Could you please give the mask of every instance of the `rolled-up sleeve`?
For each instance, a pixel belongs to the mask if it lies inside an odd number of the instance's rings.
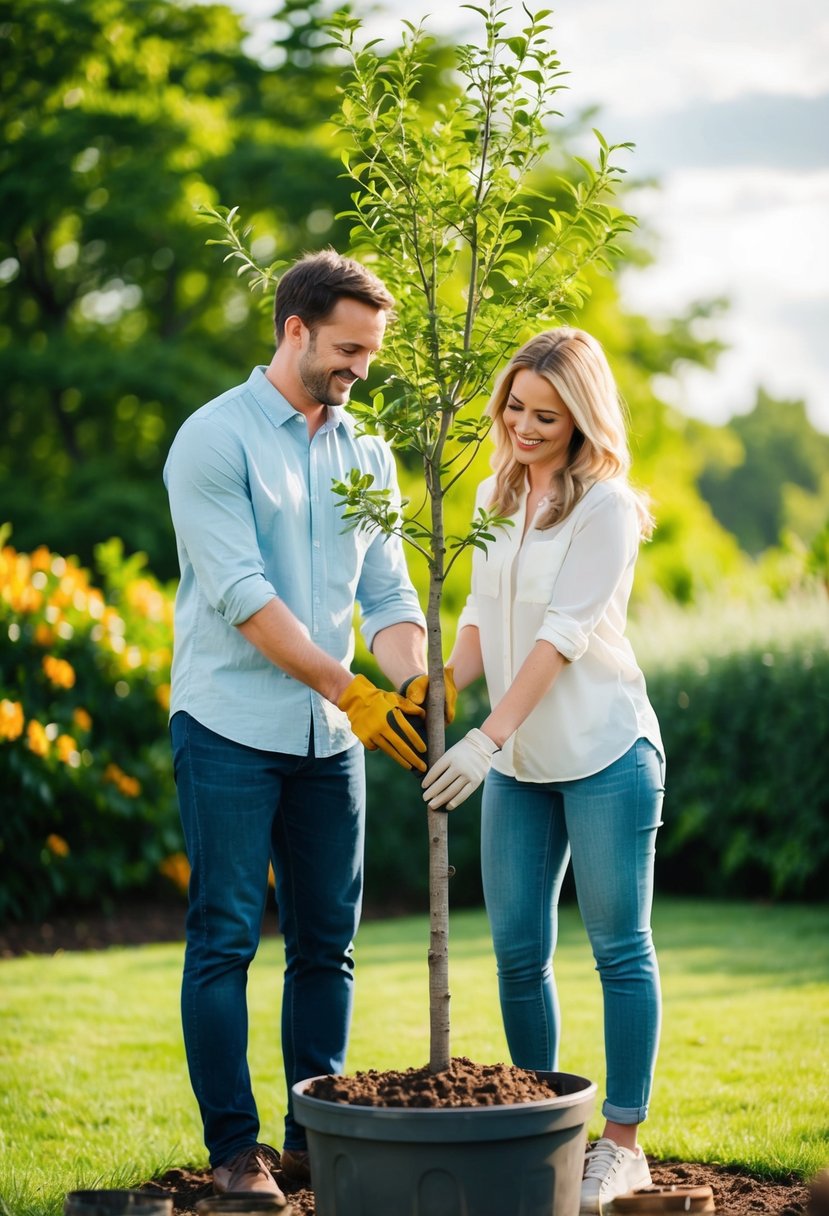
[[[173,522],[179,543],[185,550],[201,592],[212,608],[230,625],[242,624],[278,594],[266,577],[246,478],[244,457],[239,440],[208,419],[194,419],[182,427],[172,447],[164,472]]]
[[[477,599],[474,593],[470,592],[459,617],[456,630],[456,634],[460,634],[461,630],[466,626],[473,626],[480,629],[480,613]]]
[[[550,642],[568,661],[575,662],[586,652],[592,631],[604,615],[623,576],[636,559],[639,541],[639,526],[635,503],[625,495],[614,494],[600,500],[596,507],[586,515],[574,534],[556,580],[552,597],[534,639]]]

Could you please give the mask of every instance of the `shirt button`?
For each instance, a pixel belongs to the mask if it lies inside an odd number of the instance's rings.
[[[319,547],[320,549],[320,542],[316,540],[313,543],[314,547],[318,549]]]

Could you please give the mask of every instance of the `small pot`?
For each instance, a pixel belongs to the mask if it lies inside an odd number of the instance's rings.
[[[64,1216],[172,1216],[173,1204],[171,1197],[141,1190],[117,1189],[105,1189],[101,1190],[81,1190],[67,1193],[64,1203]]]
[[[508,1106],[425,1108],[362,1107],[317,1099],[304,1093],[314,1079],[293,1085],[295,1117],[306,1127],[317,1216],[505,1216],[506,1212],[532,1216],[578,1216],[587,1126],[594,1104],[597,1086],[583,1077],[558,1072],[537,1074],[552,1083],[557,1096]]]
[[[619,1216],[647,1216],[673,1212],[710,1213],[716,1211],[711,1187],[707,1185],[677,1185],[662,1186],[653,1185],[618,1196],[613,1200],[613,1212]]]

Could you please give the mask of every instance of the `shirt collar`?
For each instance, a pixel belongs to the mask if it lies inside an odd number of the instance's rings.
[[[260,407],[277,427],[298,417],[303,417],[267,378],[265,365],[261,365],[254,368],[249,377],[247,385]],[[342,424],[345,419],[344,409],[340,407],[328,407],[326,421],[317,433],[322,433],[333,430]]]

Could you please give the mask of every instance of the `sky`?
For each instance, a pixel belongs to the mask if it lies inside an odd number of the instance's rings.
[[[639,183],[624,204],[642,222],[657,258],[650,268],[624,270],[621,280],[623,303],[655,320],[681,314],[693,300],[726,297],[731,307],[715,321],[714,332],[728,347],[712,373],[697,368],[659,384],[660,395],[686,413],[717,425],[753,407],[759,386],[783,400],[804,399],[813,424],[829,434],[829,5],[820,0],[629,0],[543,0],[552,9],[553,43],[570,77],[559,107],[569,119],[588,106],[599,107],[593,122],[610,142],[635,141],[637,150],[625,160],[630,178]],[[365,14],[365,36],[397,37],[401,18],[423,22],[428,30],[466,40],[478,36],[482,20],[456,0],[385,0],[380,9],[356,1],[355,12]],[[233,0],[254,29],[275,9],[274,0]],[[504,5],[520,18],[520,4],[504,0]]]

